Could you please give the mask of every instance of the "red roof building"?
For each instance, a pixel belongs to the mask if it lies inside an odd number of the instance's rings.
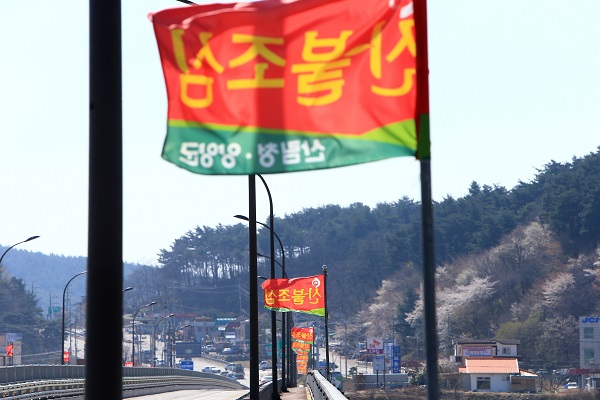
[[[459,384],[464,390],[475,391],[500,392],[536,392],[537,375],[520,370],[519,365],[520,356],[517,349],[521,341],[510,339],[466,339],[455,341],[453,360],[460,364],[457,377]]]

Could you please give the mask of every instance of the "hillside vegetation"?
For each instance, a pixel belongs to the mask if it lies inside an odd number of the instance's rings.
[[[600,152],[562,164],[552,161],[539,170],[533,182],[521,182],[513,189],[472,183],[466,196],[456,199],[449,197],[434,203],[435,249],[438,291],[438,327],[441,348],[447,356],[452,339],[500,337],[521,339],[525,363],[538,368],[578,365],[577,316],[600,312],[597,274],[600,231]],[[369,335],[400,338],[406,349],[416,351],[416,338],[422,336],[420,289],[422,259],[420,204],[407,197],[390,204],[384,203],[371,208],[359,203],[344,208],[336,205],[308,209],[274,220],[275,229],[284,246],[286,272],[289,277],[321,274],[323,264],[328,266],[328,302],[331,324],[338,327],[338,335],[352,343]],[[151,291],[168,297],[174,306],[211,315],[227,313],[238,316],[244,308],[243,296],[247,294],[248,242],[246,224],[197,227],[175,241],[172,247],[161,251],[159,271],[137,270],[130,279],[154,276],[156,285]],[[269,231],[262,228],[259,233],[259,254],[269,254]],[[259,275],[268,276],[269,259],[260,258]]]
[[[511,189],[472,182],[466,196],[459,198],[448,197],[434,204],[435,256],[437,267],[437,310],[441,355],[446,357],[452,339],[499,337],[520,339],[525,362],[536,369],[578,365],[577,317],[600,312],[600,300],[598,283],[600,223],[600,150],[564,164],[552,161],[541,168],[531,182],[521,182]],[[284,247],[284,259],[276,243],[276,262],[285,265],[287,277],[310,276],[322,273],[322,265],[328,265],[328,298],[329,320],[338,337],[352,343],[371,335],[394,337],[403,344],[407,357],[416,356],[419,348],[423,350],[420,283],[422,277],[421,208],[419,202],[403,197],[394,203],[382,203],[372,208],[359,203],[346,207],[329,205],[275,218],[274,227]],[[240,223],[235,225],[197,226],[176,239],[171,247],[160,251],[159,267],[132,266],[123,286],[135,286],[135,296],[127,296],[126,312],[150,301],[157,301],[170,312],[182,312],[214,317],[248,315],[248,226]],[[259,254],[269,254],[269,230],[259,229]],[[259,275],[270,276],[270,260],[262,256],[259,260]],[[38,267],[36,276],[52,275],[52,271]],[[0,312],[0,331],[5,330],[4,321]],[[277,277],[282,275],[277,265]]]

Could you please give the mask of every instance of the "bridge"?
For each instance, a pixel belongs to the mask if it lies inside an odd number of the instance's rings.
[[[85,366],[65,365],[17,365],[0,367],[0,398],[27,399],[40,399],[59,398],[84,399],[85,389]],[[171,368],[128,367],[123,369],[122,378],[123,399],[178,390],[209,390],[240,391],[241,395],[238,399],[250,400],[247,388],[236,381],[226,377],[209,373]],[[304,391],[295,389],[281,393],[282,400],[297,400],[307,398],[318,400],[342,400],[347,398],[340,392],[317,371],[311,371],[307,376],[307,387]],[[271,398],[274,385],[273,381],[261,386],[259,400],[267,400]],[[278,391],[282,381],[277,381]]]

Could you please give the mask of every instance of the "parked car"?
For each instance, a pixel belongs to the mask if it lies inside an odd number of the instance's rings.
[[[323,369],[324,370],[327,364],[326,360],[320,360],[318,364],[319,369]],[[331,371],[332,371],[338,368],[338,365],[334,362],[329,362],[330,370]]]
[[[235,367],[236,363],[230,363],[226,365],[225,368],[226,371],[233,371],[234,367]]]
[[[267,361],[261,361],[259,364],[259,370],[263,371],[271,368],[271,364]]]
[[[579,389],[577,382],[568,382],[566,386],[567,389]]]
[[[221,354],[225,355],[232,354],[233,354],[233,353],[232,349],[227,347],[228,348],[223,348],[223,351],[222,349]]]
[[[213,366],[204,366],[201,370],[201,372],[210,373],[212,373],[213,368],[216,368]]]
[[[333,385],[341,392],[343,393],[343,377],[340,371],[334,371],[330,373],[330,380]]]
[[[244,369],[243,365],[239,364],[234,364],[233,370],[229,372],[231,372],[234,375],[236,379],[243,379],[245,375],[244,373]]]

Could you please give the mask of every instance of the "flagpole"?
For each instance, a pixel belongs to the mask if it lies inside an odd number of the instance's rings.
[[[431,193],[431,181],[430,160],[421,160],[422,217],[423,239],[423,263],[424,269],[423,273],[424,307],[424,311],[426,346],[427,380],[428,400],[439,399],[438,378],[437,370],[438,360],[438,346],[435,301],[435,270],[433,244],[433,215]]]
[[[423,246],[423,286],[424,317],[426,345],[427,385],[428,400],[439,400],[438,364],[438,345],[436,315],[435,272],[434,245],[433,210],[431,188],[431,164],[430,141],[428,61],[427,16],[427,0],[418,0],[413,2],[417,51],[416,56],[417,78],[416,119],[417,141],[417,157],[420,161],[421,181],[422,240]]]
[[[329,344],[328,321],[327,298],[327,266],[323,264],[322,268],[324,276],[323,282],[324,302],[324,307],[325,329],[325,348],[326,358],[325,356],[326,362],[326,380],[330,381],[329,355]]]

